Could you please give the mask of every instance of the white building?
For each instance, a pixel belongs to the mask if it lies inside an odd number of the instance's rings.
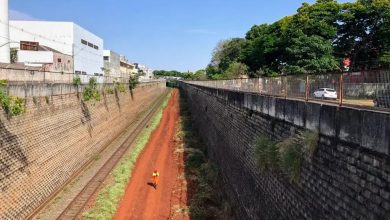
[[[21,41],[39,42],[39,44],[44,45],[67,55],[73,56],[74,68],[75,74],[88,75],[103,76],[103,72],[102,70],[104,66],[103,59],[103,40],[99,37],[76,24],[72,22],[33,21],[9,21],[10,27],[9,29],[10,33],[11,48],[19,48]],[[102,77],[98,77],[98,80],[102,82]]]
[[[110,50],[104,50],[104,57],[103,55],[104,61],[104,65],[105,73],[103,73],[107,76],[116,77],[121,77],[121,71],[120,66],[121,68],[120,61],[120,55],[117,53]]]
[[[143,65],[136,63],[135,64],[136,68],[138,69],[138,73],[142,73],[139,77],[140,81],[146,81],[150,80],[154,78],[153,71],[153,70],[144,65]]]

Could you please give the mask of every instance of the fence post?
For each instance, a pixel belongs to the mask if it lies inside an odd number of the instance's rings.
[[[306,89],[305,94],[305,101],[307,102],[309,98],[310,87],[309,82],[310,84],[309,79],[309,75],[306,75],[306,86],[305,91]]]
[[[343,73],[340,74],[339,83],[339,91],[340,97],[339,102],[339,106],[342,106],[343,104]]]
[[[288,86],[287,85],[287,76],[282,76],[284,80],[281,81],[284,83],[284,88],[285,92],[284,95],[285,93],[285,97],[286,99],[288,95],[287,90]]]

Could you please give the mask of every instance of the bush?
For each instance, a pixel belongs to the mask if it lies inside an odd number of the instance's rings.
[[[106,92],[109,94],[114,94],[114,90],[110,87],[106,87]]]
[[[311,157],[313,157],[317,149],[319,138],[319,133],[317,132],[309,131],[305,131],[302,135],[302,142],[305,147],[305,149]]]
[[[73,84],[77,86],[81,85],[81,80],[80,76],[75,76],[73,79]]]
[[[115,88],[118,92],[122,93],[126,92],[126,88],[125,88],[124,84],[120,83],[121,82],[116,82],[115,84]]]
[[[5,113],[10,115],[12,116],[16,116],[21,114],[25,112],[26,110],[24,103],[25,103],[25,99],[8,95],[4,88],[9,83],[5,80],[0,80],[0,104]]]
[[[264,136],[260,136],[256,141],[255,151],[258,164],[262,170],[273,169],[277,167],[279,159],[278,150],[276,143],[276,142],[272,141],[269,137]]]
[[[138,77],[139,76],[130,76],[129,79],[129,89],[131,90],[135,89],[138,84],[139,84]]]
[[[95,77],[91,77],[93,78],[90,78],[88,86],[85,89],[83,95],[84,101],[89,101],[93,99],[100,102],[101,98],[99,91],[97,89],[97,81]]]
[[[280,163],[279,163],[282,170],[288,175],[291,182],[297,182],[299,179],[300,174],[301,170],[301,166],[303,158],[302,151],[302,147],[300,144],[296,143],[293,137],[290,137],[277,144],[279,149],[280,159]]]

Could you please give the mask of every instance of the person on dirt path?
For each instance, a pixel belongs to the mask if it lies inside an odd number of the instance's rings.
[[[154,170],[154,172],[152,174],[153,185],[156,190],[157,188],[157,187],[159,179],[159,172],[156,170]]]

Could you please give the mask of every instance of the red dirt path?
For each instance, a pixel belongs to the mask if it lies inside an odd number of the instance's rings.
[[[153,133],[148,143],[143,152],[140,156],[136,164],[130,181],[126,189],[125,194],[120,203],[118,210],[114,219],[120,220],[129,219],[169,219],[178,218],[172,216],[172,208],[176,202],[175,194],[179,172],[179,168],[178,159],[174,152],[177,144],[174,139],[176,130],[176,126],[179,119],[179,111],[178,92],[174,91],[163,113],[162,119],[159,125]],[[156,169],[160,172],[159,184],[156,190],[148,184],[151,180],[151,176],[154,169]]]

